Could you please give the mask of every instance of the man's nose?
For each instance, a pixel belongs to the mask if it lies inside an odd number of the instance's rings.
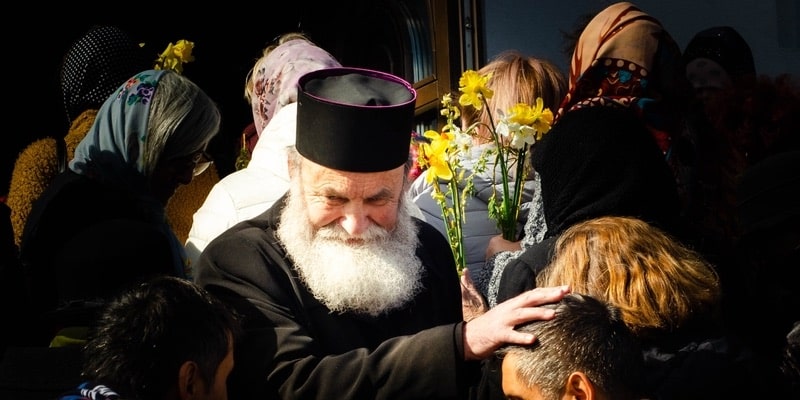
[[[348,204],[345,208],[344,214],[340,220],[340,225],[352,236],[358,236],[364,233],[371,223],[363,206],[359,204]]]

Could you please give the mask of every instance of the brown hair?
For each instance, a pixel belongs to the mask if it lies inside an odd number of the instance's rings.
[[[491,78],[486,86],[494,91],[494,96],[488,100],[489,107],[483,107],[480,111],[470,107],[464,107],[462,111],[462,125],[466,127],[479,121],[486,126],[490,126],[490,113],[497,123],[497,110],[505,112],[517,103],[536,105],[536,97],[542,97],[545,107],[550,108],[554,113],[567,90],[567,81],[560,69],[551,62],[524,55],[517,51],[511,50],[500,54],[486,65],[477,71],[483,75],[491,73]],[[478,129],[478,135],[485,140],[490,140],[484,129]]]
[[[593,296],[619,308],[626,323],[637,335],[647,332],[670,330],[681,327],[697,316],[715,312],[720,301],[720,283],[716,271],[701,255],[688,248],[659,229],[639,219],[627,217],[602,217],[575,224],[563,232],[557,240],[553,260],[536,278],[537,287],[570,284],[573,292]]]

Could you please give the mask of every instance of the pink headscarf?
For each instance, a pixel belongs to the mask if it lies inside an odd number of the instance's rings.
[[[326,68],[341,67],[340,63],[326,51],[303,39],[293,39],[278,46],[257,62],[253,72],[253,94],[251,98],[251,103],[256,132],[260,135],[264,128],[275,113],[286,104],[297,102],[297,83],[299,78],[306,73]]]

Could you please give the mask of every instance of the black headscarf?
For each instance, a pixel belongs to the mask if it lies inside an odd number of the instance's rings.
[[[732,26],[719,26],[706,29],[699,32],[688,43],[683,53],[683,60],[686,64],[698,58],[705,58],[716,62],[727,72],[734,82],[744,77],[755,77],[756,72],[754,60],[751,49],[746,41]]]
[[[544,139],[539,143],[532,156],[533,167],[540,173],[545,217],[548,228],[548,237],[558,235],[574,223],[601,216],[611,215],[636,217],[676,234],[679,211],[679,203],[675,180],[660,150],[642,122],[631,111],[594,107],[586,110],[577,110],[566,114]]]

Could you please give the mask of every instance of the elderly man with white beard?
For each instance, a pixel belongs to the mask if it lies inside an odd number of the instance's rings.
[[[567,287],[539,288],[510,299],[469,322],[463,322],[460,281],[447,240],[434,227],[412,216],[413,204],[406,196],[409,149],[416,93],[410,84],[398,77],[381,72],[355,68],[331,68],[308,73],[299,80],[296,144],[289,150],[290,192],[258,217],[237,224],[213,240],[202,253],[195,268],[197,283],[232,305],[243,318],[244,338],[236,347],[235,365],[228,382],[229,399],[465,399],[479,380],[480,362],[504,344],[532,344],[534,336],[514,331],[514,326],[530,320],[553,318],[553,311],[537,306],[559,300],[569,291]]]

